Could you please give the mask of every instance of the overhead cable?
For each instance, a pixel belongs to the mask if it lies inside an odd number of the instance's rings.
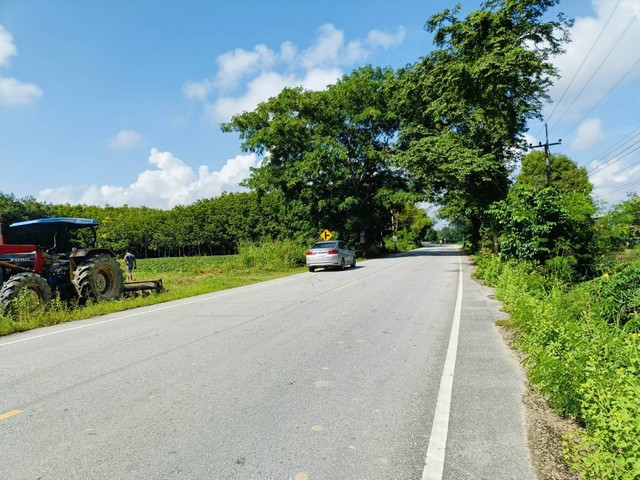
[[[570,104],[558,120],[553,124],[552,128],[556,126],[564,117],[575,103],[578,98],[579,98],[603,65],[608,59],[611,53],[626,34],[640,13],[640,9],[632,18],[620,35],[616,40],[612,46],[586,82]],[[596,105],[596,106],[621,82],[619,81],[605,95]],[[622,77],[624,78],[640,61],[640,60]],[[589,114],[595,108],[595,106],[588,112]],[[577,127],[574,126],[567,134]]]
[[[587,171],[588,174],[592,174],[597,172],[616,163],[626,157],[626,155],[622,156],[621,155],[633,147],[640,144],[640,139],[625,149],[621,151],[612,154],[612,158],[608,161],[604,163],[597,165],[591,169]],[[625,144],[632,140],[634,139],[625,142]]]
[[[618,0],[615,6],[612,10],[607,19],[603,25],[598,35],[589,49],[587,53],[584,57],[581,64],[578,68],[574,73],[569,83],[562,94],[560,98],[555,104],[553,109],[550,114],[547,118],[547,122],[550,122],[556,110],[573,84],[588,59],[594,51],[596,45],[602,36],[612,17],[615,12],[620,4],[622,0]]]

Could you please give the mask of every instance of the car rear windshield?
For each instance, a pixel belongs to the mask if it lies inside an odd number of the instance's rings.
[[[312,247],[312,249],[331,248],[336,246],[336,242],[318,242],[320,243],[315,243]]]

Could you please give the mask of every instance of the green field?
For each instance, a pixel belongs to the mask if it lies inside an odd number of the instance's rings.
[[[162,279],[166,291],[162,293],[153,293],[142,295],[127,295],[116,301],[93,303],[81,307],[54,299],[46,308],[40,308],[34,311],[28,308],[20,309],[14,317],[0,316],[0,335],[3,335],[125,310],[251,284],[301,272],[304,264],[304,247],[286,241],[264,243],[259,245],[243,244],[238,255],[138,259],[136,268],[133,273],[133,281]]]

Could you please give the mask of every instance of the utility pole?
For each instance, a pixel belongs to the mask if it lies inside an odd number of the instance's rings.
[[[547,181],[547,188],[551,185],[550,158],[549,153],[549,147],[561,144],[562,140],[560,139],[555,143],[549,143],[548,136],[548,132],[547,125],[545,122],[545,142],[543,145],[540,141],[539,144],[535,146],[531,144],[528,146],[531,148],[544,148],[545,160],[545,165]]]

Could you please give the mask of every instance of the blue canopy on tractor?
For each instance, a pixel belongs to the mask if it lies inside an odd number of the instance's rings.
[[[66,217],[56,217],[54,218],[47,218],[18,222],[14,223],[9,226],[12,228],[19,228],[35,232],[54,233],[58,231],[62,228],[66,230],[72,230],[89,227],[94,227],[99,225],[98,221],[94,219]]]

